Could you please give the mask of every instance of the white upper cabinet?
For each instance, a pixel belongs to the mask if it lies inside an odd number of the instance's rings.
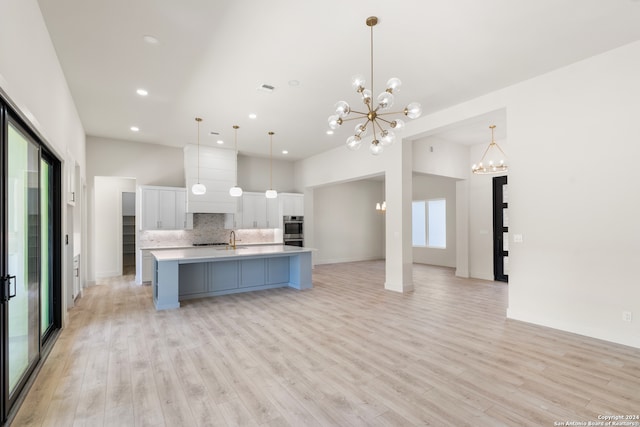
[[[200,145],[198,158],[198,145],[188,144],[184,149],[184,161],[187,192],[187,212],[194,213],[236,213],[236,199],[229,195],[229,188],[235,185],[237,163],[236,158],[236,152],[233,150],[216,148]],[[198,182],[198,166],[199,168],[199,182],[206,187],[206,193],[202,195],[194,195],[191,191],[191,187]]]
[[[237,228],[276,228],[280,227],[279,199],[267,199],[264,193],[250,192],[244,192],[241,201],[238,205],[239,211],[237,215],[235,224]]]
[[[282,209],[282,216],[304,216],[304,195],[299,193],[282,193],[277,197],[281,199]]]
[[[186,189],[182,188],[149,186],[139,186],[140,213],[140,228],[143,230],[175,230],[192,228],[192,215],[187,214],[186,209]]]

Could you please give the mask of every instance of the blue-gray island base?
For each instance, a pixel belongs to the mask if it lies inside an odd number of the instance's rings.
[[[151,252],[154,257],[154,269],[152,282],[154,303],[157,310],[180,308],[180,300],[283,287],[292,287],[296,289],[305,289],[313,287],[311,273],[312,268],[311,253],[314,249],[280,245],[268,246],[238,247],[237,249],[195,248],[155,251]]]

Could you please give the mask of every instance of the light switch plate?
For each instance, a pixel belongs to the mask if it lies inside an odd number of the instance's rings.
[[[513,237],[513,242],[516,243],[521,243],[523,242],[523,238],[522,234],[514,234]]]

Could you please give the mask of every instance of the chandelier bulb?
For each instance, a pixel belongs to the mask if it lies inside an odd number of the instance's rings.
[[[387,81],[387,87],[386,91],[390,93],[398,93],[402,84],[400,79],[393,77]]]
[[[363,75],[359,74],[358,75],[354,75],[352,78],[352,85],[356,90],[359,93],[363,91],[366,83],[366,81]]]
[[[405,122],[404,121],[400,119],[393,120],[390,124],[391,127],[397,130],[404,128],[405,124]]]
[[[359,135],[352,135],[347,139],[346,144],[349,149],[354,151],[360,148],[362,141]]]
[[[387,92],[382,92],[377,98],[380,110],[385,110],[389,108],[393,105],[394,99],[393,95],[391,93]]]
[[[335,105],[336,111],[335,109],[337,116],[338,114],[339,118],[343,118],[347,116],[350,112],[350,107],[348,103],[344,101],[340,101]]]
[[[333,115],[328,118],[328,122],[330,129],[335,130],[342,124],[342,119],[336,114],[337,115]]]
[[[393,144],[394,141],[395,143],[395,134],[393,131],[389,130],[384,130],[382,133],[382,137],[380,141],[381,145],[385,146]]]
[[[383,148],[382,144],[380,144],[378,140],[373,140],[369,148],[370,148],[370,150],[373,155],[377,155],[383,152],[384,148]]]

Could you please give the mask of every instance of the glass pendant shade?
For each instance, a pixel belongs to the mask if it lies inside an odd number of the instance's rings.
[[[241,197],[243,193],[243,189],[237,186],[233,186],[235,187],[231,187],[229,191],[230,196],[235,197]]]
[[[422,106],[416,102],[412,102],[404,109],[397,111],[389,111],[394,104],[395,95],[399,92],[402,85],[401,80],[395,77],[391,78],[387,81],[385,90],[377,96],[375,100],[371,97],[374,92],[373,28],[378,24],[378,17],[370,16],[365,21],[371,32],[370,55],[371,60],[370,87],[365,89],[366,80],[362,74],[353,76],[351,82],[354,89],[359,94],[366,109],[359,108],[352,110],[346,101],[339,101],[335,106],[335,111],[328,119],[328,123],[331,130],[335,130],[346,121],[364,119],[363,126],[356,126],[354,134],[348,137],[345,144],[349,150],[357,150],[360,146],[368,128],[373,136],[370,141],[370,152],[375,155],[380,154],[383,150],[383,146],[392,144],[396,137],[395,133],[387,128],[391,128],[397,131],[403,128],[405,124],[403,120],[393,119],[387,116],[395,114],[399,115],[403,114],[410,119],[416,119],[422,115]]]
[[[272,189],[265,191],[265,197],[269,199],[272,199],[277,198],[277,191]]]
[[[192,186],[192,193],[195,195],[204,195],[206,192],[206,186],[200,183],[197,183]]]
[[[197,123],[197,183],[193,185],[191,190],[194,195],[204,195],[206,192],[206,187],[200,183],[200,141],[199,143],[200,137],[200,124],[203,119],[199,117],[196,117],[195,120]]]
[[[229,195],[232,197],[241,197],[243,193],[243,190],[237,185],[238,179],[237,162],[238,152],[237,135],[237,131],[239,128],[238,124],[233,126],[234,132],[234,141],[236,156],[236,169],[235,180],[236,184],[235,186],[230,188],[229,191]]]

